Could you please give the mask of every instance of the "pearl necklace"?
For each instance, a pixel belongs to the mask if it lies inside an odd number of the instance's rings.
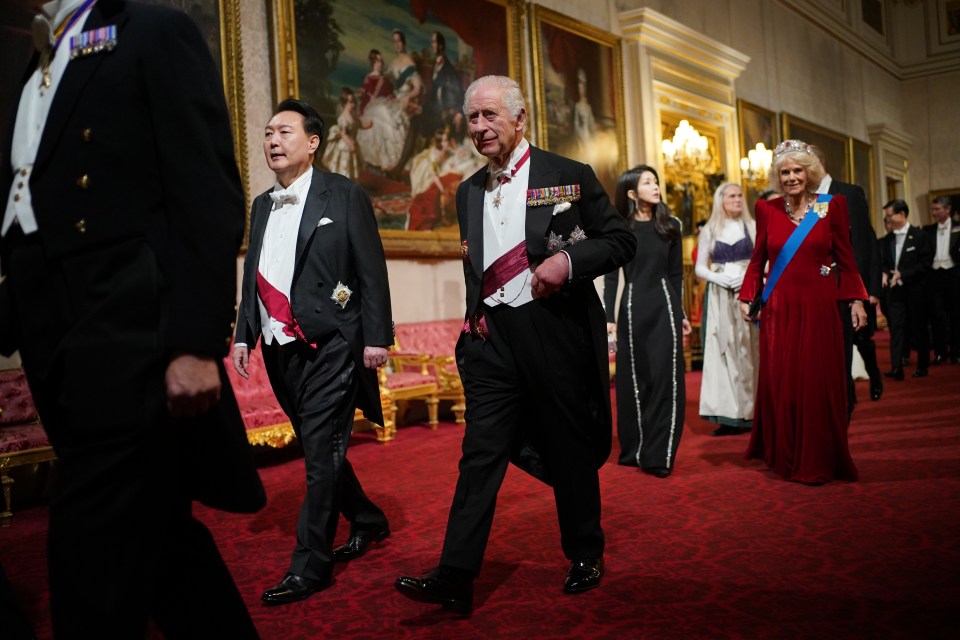
[[[788,197],[784,195],[784,205],[787,214],[792,221],[799,224],[803,219],[806,213],[814,201],[812,195],[809,196],[805,205],[800,213],[795,215],[792,211],[790,206]]]

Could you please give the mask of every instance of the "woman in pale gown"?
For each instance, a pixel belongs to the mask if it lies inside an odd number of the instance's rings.
[[[387,74],[393,81],[395,95],[401,106],[408,123],[405,133],[405,139],[403,147],[391,173],[394,177],[399,178],[415,151],[415,145],[420,117],[422,111],[421,98],[425,90],[422,78],[412,57],[406,51],[406,41],[404,33],[398,29],[393,29],[392,36],[396,56],[388,69]]]
[[[382,55],[377,49],[372,49],[368,57],[371,67],[360,89],[360,114],[363,125],[357,133],[357,142],[363,150],[363,156],[366,163],[385,172],[393,169],[401,156],[410,124],[402,103],[394,95],[392,82],[383,72],[384,61]]]
[[[695,274],[708,283],[702,378],[699,411],[701,417],[717,425],[714,436],[734,435],[750,430],[753,420],[759,341],[759,334],[754,324],[743,322],[737,297],[754,247],[755,224],[745,205],[741,187],[735,183],[725,183],[716,189],[711,217],[700,231]]]
[[[361,125],[360,120],[356,113],[356,99],[354,93],[351,89],[344,87],[341,91],[339,102],[341,110],[335,125],[330,128],[322,158],[322,164],[328,171],[346,176],[351,179],[355,179],[359,176],[361,164],[361,156],[356,137]]]

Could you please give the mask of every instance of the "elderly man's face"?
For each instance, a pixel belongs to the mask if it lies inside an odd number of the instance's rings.
[[[503,104],[499,89],[489,84],[481,84],[471,96],[467,104],[468,133],[479,153],[494,160],[499,166],[504,166],[513,150],[521,140],[525,119],[525,113],[522,109],[518,117],[511,115]]]
[[[939,203],[933,203],[931,206],[931,215],[936,222],[943,223],[950,217],[951,209]]]

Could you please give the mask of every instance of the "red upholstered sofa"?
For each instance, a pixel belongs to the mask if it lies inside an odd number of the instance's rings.
[[[427,405],[429,426],[435,429],[438,423],[438,406],[440,400],[450,400],[457,424],[464,424],[465,402],[463,388],[455,362],[454,350],[463,326],[463,320],[450,319],[442,320],[395,324],[395,343],[391,351],[391,371],[381,371],[381,387],[393,395],[395,402],[418,398],[423,399]]]
[[[263,364],[261,350],[255,349],[250,352],[249,372],[251,376],[246,380],[236,373],[230,355],[225,360],[225,366],[229,377],[245,424],[248,440],[252,445],[263,445],[273,447],[282,447],[288,444],[296,437],[291,424],[276,399]],[[376,433],[378,442],[385,443],[392,439],[395,429],[393,418],[396,413],[396,407],[391,398],[381,392],[381,401],[384,413],[385,422],[383,426],[371,423]],[[354,419],[356,424],[365,422],[362,413],[357,411]]]
[[[2,488],[4,509],[0,514],[0,526],[9,526],[13,517],[12,506],[12,498],[13,478],[9,475],[10,470],[17,467],[37,464],[55,459],[55,455],[40,421],[30,393],[24,373],[20,368],[0,372],[0,484]]]

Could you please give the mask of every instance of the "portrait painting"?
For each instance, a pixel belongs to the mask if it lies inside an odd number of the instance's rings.
[[[823,152],[826,159],[825,170],[838,180],[846,182],[853,182],[850,169],[848,137],[820,126],[783,113],[782,118],[783,139],[796,139],[819,147]]]
[[[535,101],[534,113],[540,147],[588,164],[594,169],[608,193],[612,195],[617,177],[625,168],[626,159],[621,50],[620,39],[613,35],[535,4],[532,9]]]
[[[457,185],[486,165],[486,159],[477,152],[469,138],[462,109],[465,89],[475,78],[491,74],[515,76],[520,64],[512,59],[519,54],[518,19],[507,0],[463,0],[453,3],[442,0],[279,0],[274,4],[279,16],[274,22],[278,59],[277,100],[297,96],[317,108],[324,120],[324,138],[316,162],[325,171],[339,173],[359,183],[370,194],[387,255],[459,256],[458,227],[454,202]]]

